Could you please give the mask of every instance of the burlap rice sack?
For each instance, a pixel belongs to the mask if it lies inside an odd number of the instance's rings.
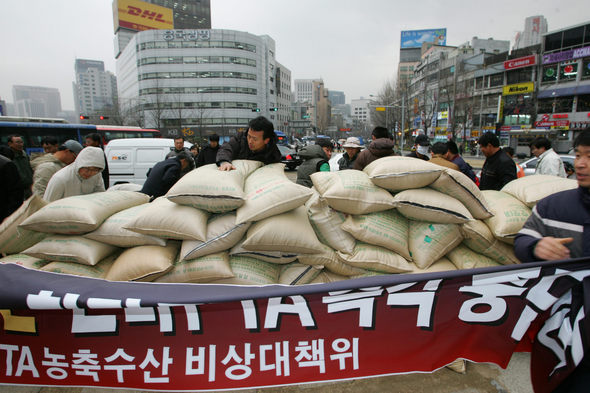
[[[253,171],[262,166],[262,162],[246,160],[235,160],[231,163],[236,167],[236,170],[226,171],[220,171],[216,164],[206,165],[195,169],[184,176],[176,183],[173,185],[166,195],[172,201],[178,204],[192,206],[213,213],[221,213],[231,211],[236,209],[244,203],[244,181]]]
[[[45,233],[32,231],[24,228],[19,228],[20,224],[29,217],[47,204],[43,199],[36,195],[34,195],[28,199],[14,212],[8,217],[4,219],[0,225],[0,253],[9,254],[17,254],[30,247],[42,240],[48,235]]]
[[[235,222],[235,213],[228,213],[211,216],[208,222],[207,229],[207,240],[203,242],[194,240],[184,240],[182,244],[180,255],[180,260],[187,260],[196,258],[202,256],[228,250],[237,244],[243,238],[251,223],[246,223],[237,225]]]
[[[447,257],[459,270],[476,268],[485,267],[500,266],[500,264],[492,259],[480,254],[476,253],[467,247],[462,245],[459,245],[452,250],[447,253]]]
[[[234,277],[215,281],[212,283],[221,284],[248,285],[265,285],[276,284],[278,281],[281,268],[281,265],[274,264],[258,260],[253,258],[235,256],[230,258],[230,264]]]
[[[24,254],[14,254],[1,258],[0,259],[0,263],[7,263],[5,264],[11,263],[26,267],[31,269],[35,269],[37,270],[41,268],[49,262],[49,261],[42,259],[34,257],[29,256]]]
[[[435,272],[450,271],[457,270],[456,266],[449,260],[445,257],[443,257],[436,261],[426,269],[422,269],[417,266],[418,265],[412,264],[413,269],[410,273],[414,274],[423,273],[430,273]]]
[[[278,283],[285,285],[304,285],[310,283],[323,269],[319,266],[314,266],[301,264],[301,263],[295,262],[281,266]]]
[[[462,243],[477,253],[482,254],[502,264],[515,264],[520,263],[514,254],[513,247],[495,238],[488,226],[483,221],[477,220],[472,220],[462,225],[461,229],[465,238]]]
[[[110,255],[120,250],[119,248],[80,236],[56,235],[51,235],[28,249],[23,251],[24,254],[35,257],[52,261],[73,262],[89,265],[95,265],[100,261]]]
[[[319,284],[343,281],[350,279],[350,277],[339,275],[335,273],[327,271],[323,271],[318,274],[318,276],[311,281],[310,284]]]
[[[381,158],[372,162],[363,169],[373,183],[379,187],[392,191],[400,191],[410,189],[426,187],[438,178],[442,169],[441,167],[426,161],[410,157],[389,156]]]
[[[185,206],[174,203],[164,197],[159,197],[151,203],[139,214],[125,225],[126,228],[132,231],[165,239],[188,240],[197,240],[202,241],[206,240],[207,223],[209,217],[209,213],[203,210],[197,209],[190,206]]]
[[[337,256],[345,263],[355,267],[386,273],[403,273],[412,271],[411,265],[400,255],[385,248],[368,244],[367,243],[357,242],[353,254],[345,254],[337,251]]]
[[[444,168],[440,175],[429,187],[456,199],[466,207],[474,218],[483,219],[490,217],[492,213],[481,192],[474,182],[468,177],[461,172],[448,168]]]
[[[387,191],[373,184],[366,173],[362,171],[352,170],[343,170],[335,172],[317,172],[311,175],[311,177],[314,187],[333,209],[350,214],[364,214],[379,211],[388,210],[394,207],[393,196]]]
[[[490,229],[494,236],[504,241],[509,241],[513,239],[523,226],[531,213],[531,209],[520,201],[509,194],[501,191],[489,190],[484,190],[482,192],[490,207],[495,216],[484,220]]]
[[[460,224],[468,221],[473,218],[463,204],[454,198],[432,189],[427,188],[402,191],[395,195],[394,202],[397,209],[400,213],[409,219],[428,222],[446,224]]]
[[[56,273],[73,275],[94,278],[105,278],[118,254],[114,254],[109,256],[93,266],[78,264],[80,263],[64,262],[59,262],[57,261],[51,262],[41,268],[40,270]]]
[[[357,239],[363,242],[387,248],[401,255],[407,260],[411,260],[407,244],[409,223],[407,219],[394,209],[391,209],[386,211],[371,213],[363,215],[352,215],[348,217],[341,227],[344,230],[349,233]]]
[[[299,254],[298,253],[278,251],[255,251],[247,250],[243,247],[243,243],[246,239],[245,237],[229,251],[229,256],[242,256],[254,258],[267,262],[279,264],[286,264],[294,262],[297,258]]]
[[[306,254],[299,255],[298,260],[300,262],[307,265],[322,266],[326,269],[336,274],[343,276],[356,276],[364,273],[366,269],[355,267],[343,262],[337,257],[335,250],[325,245],[323,245],[321,253],[304,255]]]
[[[257,221],[292,210],[304,204],[312,194],[312,191],[308,188],[290,181],[284,174],[284,164],[280,163],[266,165],[258,169],[247,178],[244,185],[245,199],[244,204],[236,210],[236,224],[252,221]]]
[[[409,234],[409,249],[414,262],[420,269],[426,269],[441,258],[461,242],[463,238],[458,225],[454,224],[437,224],[415,221],[410,221]]]
[[[340,228],[346,219],[346,214],[333,209],[329,206],[325,199],[322,198],[316,190],[312,187],[313,194],[305,204],[310,222],[320,242],[327,245],[336,250],[351,254],[355,245],[355,238],[347,232]]]
[[[301,206],[291,211],[267,218],[252,224],[248,230],[246,239],[243,243],[243,248],[253,251],[278,251],[295,253],[300,254],[310,254],[317,253],[322,251],[322,245],[317,238],[313,229],[309,221],[305,207]]]
[[[546,175],[536,175],[532,176],[527,176],[511,181],[504,186],[501,191],[509,194],[516,198],[526,205],[531,208],[540,200],[552,194],[563,191],[578,188],[578,184],[576,180],[564,178],[558,176]]]
[[[179,241],[171,241],[165,246],[139,246],[127,249],[118,256],[105,278],[111,281],[152,281],[164,274],[171,269],[178,254],[179,246]]]
[[[229,265],[229,256],[227,252],[221,252],[183,261],[177,260],[174,264],[173,269],[155,280],[153,282],[174,283],[205,283],[226,278],[235,277]]]
[[[119,247],[132,247],[142,245],[157,245],[164,246],[166,241],[157,237],[141,234],[124,228],[147,208],[149,204],[142,204],[119,212],[106,219],[97,230],[84,235],[84,237],[104,243]]]
[[[42,232],[64,234],[82,234],[90,232],[98,228],[107,218],[120,211],[149,201],[149,196],[141,193],[130,191],[114,191],[112,192],[101,192],[64,198],[51,202],[25,220],[19,227]]]

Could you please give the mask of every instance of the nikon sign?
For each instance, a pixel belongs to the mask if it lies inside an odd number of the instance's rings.
[[[520,94],[533,93],[534,89],[534,82],[526,82],[528,83],[516,84],[510,85],[503,87],[503,95],[509,95]]]

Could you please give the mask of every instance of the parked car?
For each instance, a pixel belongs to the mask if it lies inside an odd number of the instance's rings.
[[[536,167],[537,165],[538,159],[537,157],[533,157],[523,162],[519,163],[522,167],[526,176],[535,174]],[[571,155],[559,154],[560,157],[564,163],[568,163],[572,165],[573,167],[573,161],[574,163],[575,156]]]
[[[284,145],[277,145],[282,155],[282,159],[281,162],[285,164],[286,168],[289,170],[294,170],[302,163],[302,159],[299,156],[294,149]]]

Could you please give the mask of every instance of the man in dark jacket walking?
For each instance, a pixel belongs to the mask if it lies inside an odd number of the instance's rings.
[[[152,200],[167,193],[170,188],[181,178],[182,171],[188,167],[192,158],[189,153],[185,151],[181,151],[173,157],[169,158],[157,163],[150,171],[148,176],[140,192],[152,196]]]
[[[33,171],[30,164],[30,158],[24,150],[24,141],[20,135],[8,135],[8,147],[13,151],[14,155],[13,163],[16,165],[20,176],[22,186],[24,190],[24,196],[26,200],[32,195]]]
[[[514,162],[499,146],[499,138],[492,132],[487,132],[479,138],[478,143],[482,152],[486,157],[481,173],[480,190],[501,190],[504,185],[517,178],[516,166]]]
[[[359,153],[353,165],[353,169],[359,170],[363,170],[367,165],[376,160],[383,157],[395,155],[394,149],[395,145],[391,135],[387,129],[383,127],[375,127],[371,134],[372,141],[367,148]]]
[[[219,149],[219,135],[215,134],[209,135],[209,144],[204,147],[201,151],[196,158],[195,163],[197,168],[204,165],[216,163],[216,159],[217,153]]]
[[[216,162],[220,170],[227,171],[236,169],[231,162],[236,159],[242,159],[259,161],[265,164],[277,163],[281,161],[282,156],[277,146],[277,137],[274,131],[274,124],[261,115],[249,122],[248,128],[248,132],[239,132],[228,141],[222,145],[217,153]]]

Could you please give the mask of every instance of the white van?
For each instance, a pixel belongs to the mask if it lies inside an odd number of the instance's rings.
[[[109,141],[105,148],[105,152],[109,169],[110,182],[110,186],[123,183],[132,183],[143,185],[147,177],[147,172],[157,163],[165,159],[165,157],[170,151],[174,149],[174,140],[165,138],[131,138],[127,139],[116,139]],[[191,144],[185,141],[185,147],[190,148]]]

